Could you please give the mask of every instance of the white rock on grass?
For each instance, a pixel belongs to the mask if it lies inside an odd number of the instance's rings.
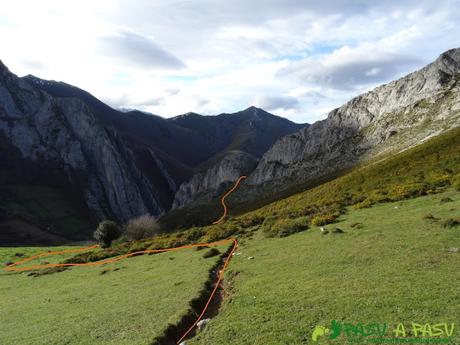
[[[204,328],[211,319],[207,318],[202,320],[197,323],[197,327],[199,331],[203,330]]]

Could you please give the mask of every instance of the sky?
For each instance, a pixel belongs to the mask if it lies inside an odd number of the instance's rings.
[[[44,79],[58,80],[80,87],[115,108],[141,110],[166,117],[192,112],[210,115],[241,110],[253,105],[300,123],[310,123],[325,118],[328,112],[361,93],[420,68],[437,58],[443,51],[460,46],[460,0],[375,1],[317,0],[102,0],[58,0],[2,1],[0,9],[0,58],[12,72],[20,76],[31,74]]]

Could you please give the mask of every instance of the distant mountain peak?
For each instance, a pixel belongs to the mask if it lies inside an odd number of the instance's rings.
[[[251,115],[267,114],[271,114],[261,108],[259,108],[255,106],[251,106],[246,109],[242,111],[245,113],[251,113]]]
[[[168,120],[170,120],[174,121],[187,118],[200,117],[205,116],[194,112],[188,112],[186,113],[169,118]]]

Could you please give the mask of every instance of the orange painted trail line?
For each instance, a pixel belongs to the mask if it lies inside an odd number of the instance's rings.
[[[235,240],[233,239],[228,239],[224,240],[207,243],[195,244],[169,248],[153,250],[144,250],[126,254],[111,258],[94,262],[80,263],[63,263],[51,264],[35,265],[23,267],[14,267],[20,264],[37,258],[66,253],[75,252],[80,252],[98,247],[97,245],[76,249],[52,252],[39,254],[7,266],[4,270],[11,272],[19,272],[54,267],[71,267],[75,266],[79,267],[90,266],[97,266],[116,262],[126,258],[142,254],[155,253],[159,253],[184,249],[196,247],[220,245]]]
[[[92,245],[94,246],[90,246],[76,249],[71,249],[59,251],[53,251],[41,253],[27,258],[7,266],[4,270],[7,271],[18,271],[18,268],[15,268],[15,266],[31,261],[38,258],[46,257],[54,255],[58,255],[66,253],[76,253],[92,249],[99,247],[99,245]],[[42,266],[50,267],[52,266],[43,265]],[[52,264],[47,264],[50,265]],[[31,267],[33,266],[28,266]]]
[[[225,218],[227,214],[227,207],[225,203],[225,198],[229,196],[232,192],[233,193],[236,188],[238,188],[238,187],[242,180],[247,178],[247,176],[242,176],[238,178],[233,187],[226,193],[222,196],[221,201],[221,203],[223,207],[223,215],[216,221],[211,224],[218,224],[222,222]]]

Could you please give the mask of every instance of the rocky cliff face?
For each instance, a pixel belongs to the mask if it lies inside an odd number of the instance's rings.
[[[148,180],[136,165],[132,153],[114,131],[102,127],[87,105],[75,98],[63,99],[54,97],[10,73],[6,67],[0,63],[0,132],[15,147],[19,150],[23,158],[37,163],[58,165],[71,184],[78,184],[88,207],[98,219],[113,217],[124,220],[149,212],[158,216],[164,212],[153,189]]]
[[[191,180],[181,185],[175,197],[172,209],[181,208],[190,204],[204,203],[220,196],[226,188],[241,176],[249,174],[255,167],[257,163],[257,158],[247,153],[240,151],[231,151],[218,163],[204,173],[199,173],[193,176]]]
[[[189,114],[170,119],[135,111],[123,113],[106,105],[84,90],[61,82],[44,80],[30,75],[22,78],[16,77],[1,63],[0,68],[0,164],[0,225],[0,231],[18,235],[12,243],[22,243],[32,230],[21,236],[16,221],[23,222],[27,228],[34,228],[34,234],[45,233],[80,240],[88,237],[93,226],[84,220],[91,214],[92,221],[107,218],[123,221],[147,213],[158,216],[169,210],[173,203],[176,208],[197,201],[207,200],[208,196],[218,196],[226,185],[255,167],[257,159],[279,138],[304,126],[253,107],[237,113],[212,116]],[[19,189],[31,191],[33,185],[53,189],[46,197],[36,196],[34,200],[21,196]],[[57,205],[56,199],[65,203],[65,218],[62,212],[63,207],[45,207],[50,204]],[[29,209],[24,204],[33,205],[36,215],[29,217]],[[24,167],[31,167],[29,174],[18,174]],[[69,232],[69,222],[75,225]],[[178,186],[187,181],[177,193]],[[13,240],[9,234],[7,240]]]
[[[341,107],[330,112],[327,118],[297,132],[281,139],[264,154],[257,167],[245,183],[253,186],[266,187],[273,191],[294,184],[316,179],[352,166],[361,161],[369,160],[387,153],[394,153],[418,144],[429,137],[460,125],[460,49],[453,49],[442,54],[437,60],[423,68],[400,79],[372,90],[351,100]],[[240,191],[240,197],[248,196],[250,189]]]

